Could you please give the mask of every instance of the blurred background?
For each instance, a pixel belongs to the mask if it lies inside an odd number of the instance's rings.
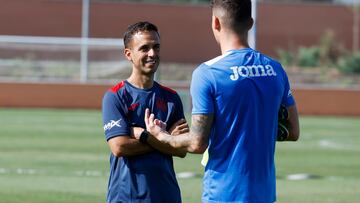
[[[106,194],[106,183],[108,175],[108,151],[103,134],[100,108],[102,96],[107,89],[128,77],[131,72],[131,64],[124,59],[122,36],[128,25],[140,21],[150,21],[158,26],[161,36],[161,64],[155,78],[161,83],[178,91],[182,99],[188,119],[191,111],[191,101],[189,87],[192,71],[201,63],[220,55],[220,51],[213,37],[210,25],[211,13],[208,0],[0,0],[0,203],[23,202],[104,202]],[[279,202],[360,202],[360,176],[359,146],[360,116],[360,0],[253,0],[255,24],[249,39],[252,47],[280,61],[288,74],[301,116],[302,139],[298,143],[280,143],[277,150]],[[184,159],[176,159],[175,164],[184,198],[183,202],[200,202],[202,169],[199,155],[189,155]],[[294,182],[290,179],[301,179]]]
[[[162,44],[162,62],[156,78],[164,84],[177,89],[184,99],[186,109],[190,111],[188,89],[192,71],[202,62],[219,55],[220,51],[213,37],[210,25],[211,12],[209,8],[209,1],[192,0],[172,1],[150,0],[142,1],[98,0],[0,0],[1,5],[0,32],[0,81],[7,83],[0,85],[0,89],[3,93],[0,97],[0,106],[5,106],[74,107],[99,108],[102,94],[107,87],[127,78],[131,71],[131,64],[123,58],[122,34],[130,23],[147,20],[155,23],[160,28]],[[250,39],[252,47],[280,61],[288,73],[295,93],[298,97],[301,112],[314,114],[327,114],[331,111],[336,114],[360,114],[360,110],[354,112],[354,105],[348,103],[349,98],[345,99],[346,103],[333,103],[314,111],[315,104],[308,100],[304,90],[321,88],[323,94],[333,95],[329,88],[337,89],[342,88],[351,89],[358,88],[360,83],[359,20],[359,0],[308,0],[304,1],[266,0],[254,1],[254,16],[256,23]],[[63,96],[64,103],[57,101],[62,98],[60,89],[57,92],[57,96],[47,92],[29,101],[17,97],[20,83],[30,83],[37,87],[25,85],[28,94],[37,94],[38,83],[51,83],[54,88],[61,88],[53,84],[79,85],[90,84],[97,86],[91,88],[95,93],[87,96],[87,103],[76,104],[71,98],[65,105],[67,96]],[[17,82],[15,87],[10,84]],[[307,102],[301,102],[305,97]],[[338,111],[339,106],[344,109]],[[313,100],[325,100],[321,98]]]

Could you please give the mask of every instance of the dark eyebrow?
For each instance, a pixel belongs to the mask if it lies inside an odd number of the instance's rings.
[[[140,45],[139,50],[146,49],[150,48],[151,46],[147,44],[145,44],[141,46]],[[155,48],[160,47],[160,43],[156,43],[151,47],[157,47]]]
[[[139,50],[150,48],[149,47],[149,45],[146,44],[141,46],[140,45]]]

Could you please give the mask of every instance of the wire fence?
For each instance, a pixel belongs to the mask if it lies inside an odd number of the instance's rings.
[[[129,77],[132,70],[131,64],[124,58],[123,51],[123,43],[122,39],[97,38],[90,38],[84,41],[80,38],[64,37],[16,36],[0,35],[0,82],[8,82],[15,83],[19,82],[28,83],[84,83],[81,68],[82,61],[81,50],[82,44],[86,42],[88,55],[86,64],[87,68],[86,83],[106,84],[113,85]],[[185,110],[190,111],[190,107],[189,82],[191,78],[191,74],[197,65],[193,64],[168,63],[161,63],[156,74],[156,80],[169,87],[176,89],[182,99]]]
[[[123,57],[123,44],[122,39],[94,38],[89,38],[85,40],[81,38],[65,37],[48,37],[26,36],[14,36],[2,35],[0,38],[0,76],[2,80],[13,80],[17,81],[21,80],[28,81],[79,81],[85,77],[87,82],[97,81],[96,80],[117,78],[128,75],[130,65]],[[81,59],[81,47],[86,44],[89,57],[87,63],[87,75],[83,77],[80,64],[85,63]]]

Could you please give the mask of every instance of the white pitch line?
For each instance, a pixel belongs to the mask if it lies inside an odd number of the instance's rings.
[[[17,170],[16,168],[16,173],[19,174],[27,174],[32,175],[38,172],[36,171],[38,170],[32,169],[28,169],[18,168]]]
[[[0,168],[0,174],[13,174],[30,175],[34,175],[42,173],[43,174],[49,174],[52,172],[48,171],[35,169],[27,168],[18,168],[14,169]],[[107,175],[107,174],[100,171],[92,170],[94,171],[88,170],[84,170],[82,171],[76,171],[72,173],[76,175],[77,176],[87,176],[98,177]]]
[[[88,176],[97,177],[104,176],[104,174],[100,171],[76,171],[75,174],[79,176]]]
[[[18,168],[14,169],[0,168],[0,174],[13,174],[30,175],[34,175],[42,173],[43,174],[49,174],[53,172],[48,171],[35,169],[27,168]],[[96,177],[109,176],[109,174],[101,171],[95,170],[78,170],[71,173],[77,176],[84,177]],[[181,179],[192,178],[200,177],[202,175],[192,172],[180,172],[176,174],[177,177]]]
[[[3,168],[0,168],[0,174],[6,174],[7,173],[7,169]]]
[[[287,176],[286,177],[287,180],[295,180],[293,181],[301,180],[316,179],[322,178],[321,177],[316,175],[304,173],[300,173],[298,174],[291,174]]]
[[[359,147],[351,146],[353,145],[348,145],[337,143],[327,140],[320,140],[319,143],[320,146],[326,148],[334,149],[339,150],[345,150],[360,151],[360,148]]]
[[[180,172],[176,174],[176,177],[180,179],[184,179],[193,178],[200,177],[200,175],[194,172]]]

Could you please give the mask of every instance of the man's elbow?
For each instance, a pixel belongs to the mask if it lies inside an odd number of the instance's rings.
[[[288,140],[291,141],[298,141],[300,134],[299,130],[297,130],[290,132],[290,134]]]
[[[116,151],[112,151],[112,154],[116,157],[122,157],[123,155],[121,151],[117,150]]]
[[[187,154],[187,152],[185,151],[181,152],[176,156],[180,158],[185,158]]]
[[[206,150],[208,146],[208,143],[203,141],[196,141],[198,142],[194,142],[190,147],[188,150],[189,152],[197,154],[203,154]]]
[[[202,147],[193,148],[195,149],[191,152],[197,154],[202,154],[206,151],[206,147],[200,146]]]
[[[297,105],[294,105],[288,108],[289,114],[289,124],[290,128],[289,130],[290,134],[288,139],[286,140],[293,141],[297,141],[299,139],[300,133],[299,121],[298,112],[296,106]]]
[[[125,156],[124,151],[121,146],[117,146],[116,148],[112,148],[111,150],[112,154],[116,157],[121,157]]]

